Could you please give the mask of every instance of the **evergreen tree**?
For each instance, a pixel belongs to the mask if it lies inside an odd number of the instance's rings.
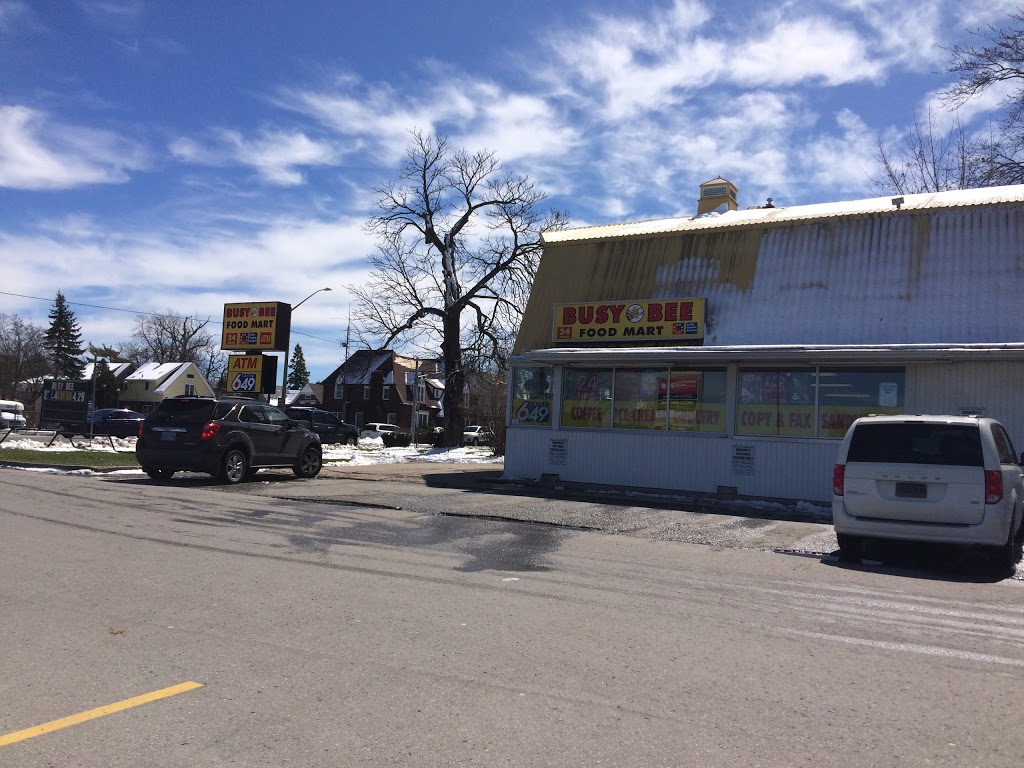
[[[117,408],[119,404],[119,385],[108,365],[106,360],[100,358],[96,363],[94,378],[94,404],[96,409],[107,408]]]
[[[309,373],[307,369],[301,345],[296,344],[290,361],[288,378],[287,380],[288,388],[292,390],[299,390],[306,386],[309,382]]]
[[[84,350],[82,344],[81,331],[74,314],[70,309],[62,293],[58,290],[54,305],[49,315],[51,323],[45,335],[45,344],[50,360],[53,374],[61,378],[74,379],[81,379],[85,364],[81,357]]]

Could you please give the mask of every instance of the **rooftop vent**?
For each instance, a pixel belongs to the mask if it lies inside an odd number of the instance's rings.
[[[737,196],[738,190],[733,184],[724,178],[719,177],[700,184],[700,195],[697,214],[701,215],[707,213],[733,211],[738,209]]]

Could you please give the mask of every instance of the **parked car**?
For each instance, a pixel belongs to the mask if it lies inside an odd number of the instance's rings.
[[[141,468],[154,480],[167,480],[177,471],[196,471],[209,474],[227,483],[235,484],[265,467],[290,467],[298,477],[311,478],[318,474],[322,465],[322,450],[319,435],[290,418],[278,408],[250,400],[221,399],[186,396],[164,399],[141,425],[136,444],[136,455]]]
[[[485,426],[476,425],[466,426],[463,432],[463,442],[467,445],[471,445],[475,446],[482,445],[492,445],[494,436],[493,432]]]
[[[854,421],[841,444],[833,475],[833,521],[838,540],[840,561],[860,560],[864,541],[873,538],[980,545],[988,548],[999,568],[1011,568],[1015,562],[1024,508],[1024,478],[1021,462],[1002,424],[991,418],[944,416],[867,416]]]
[[[87,414],[84,421],[72,424],[66,423],[60,424],[56,431],[69,438],[79,435],[86,436],[111,436],[124,438],[137,436],[140,424],[146,419],[146,415],[130,409],[114,408],[107,408],[93,411]]]
[[[389,432],[401,432],[401,427],[393,424],[379,423],[369,423],[364,425],[359,434],[363,438],[382,438],[383,434]]]
[[[0,400],[0,428],[7,429],[24,429],[27,425],[24,406],[20,401]]]
[[[309,407],[288,407],[285,412],[290,418],[294,419],[318,434],[323,444],[340,443],[353,446],[358,444],[359,430],[353,425],[343,422],[335,415],[325,410]]]

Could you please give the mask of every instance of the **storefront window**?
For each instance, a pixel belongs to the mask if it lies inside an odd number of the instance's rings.
[[[711,432],[725,432],[727,375],[725,370],[708,370],[704,371],[673,371],[661,381],[660,394],[669,403],[669,428],[673,430]]]
[[[667,402],[660,392],[662,383],[667,381],[668,371],[661,369],[616,369],[614,379],[615,392],[613,422],[615,428],[665,430],[667,421]]]
[[[737,406],[737,434],[805,437],[842,438],[854,420],[865,414],[902,413],[904,400],[904,369],[878,369],[868,370],[821,368],[814,370],[781,371],[745,370],[740,372],[739,402]]]
[[[740,393],[737,414],[736,433],[744,435],[762,435],[804,437],[815,437],[814,410],[814,385],[815,374],[813,370],[788,371],[771,371],[740,371]]]
[[[900,369],[863,371],[821,368],[818,380],[819,406],[818,424],[820,437],[842,438],[855,418],[869,414],[902,414],[904,407],[904,371]]]
[[[611,428],[613,375],[611,369],[563,369],[561,425],[566,427]]]
[[[512,406],[512,424],[520,426],[550,426],[552,418],[552,368],[547,366],[513,368]]]

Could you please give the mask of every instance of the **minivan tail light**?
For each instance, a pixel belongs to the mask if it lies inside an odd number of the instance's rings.
[[[985,504],[995,504],[1002,500],[1003,496],[1003,480],[1001,472],[996,470],[987,470],[985,473]]]
[[[138,427],[138,435],[137,435],[140,439],[143,435],[143,430],[144,422],[140,421]]]
[[[201,440],[211,440],[220,431],[221,427],[220,422],[207,422],[202,428],[200,435]]]
[[[833,494],[839,496],[844,496],[845,465],[841,464],[837,464],[834,466],[833,477]]]

